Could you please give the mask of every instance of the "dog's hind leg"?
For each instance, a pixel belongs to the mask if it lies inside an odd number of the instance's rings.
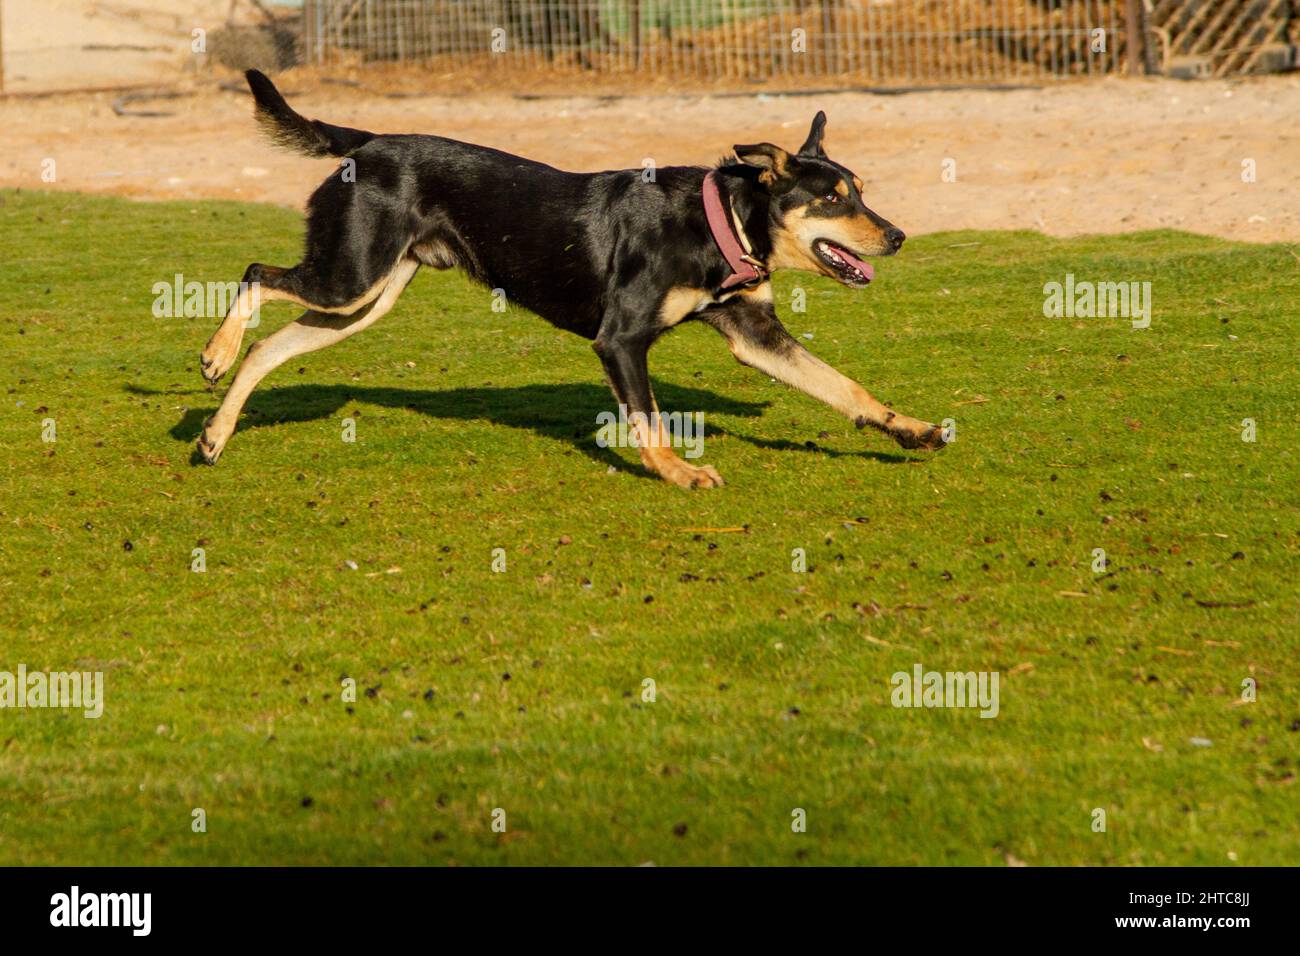
[[[198,453],[210,464],[216,462],[235,429],[240,412],[248,397],[265,376],[280,365],[294,357],[322,349],[345,339],[368,327],[389,311],[420,266],[414,259],[402,258],[393,269],[376,297],[367,306],[349,315],[309,310],[292,323],[251,346],[218,410],[207,422],[197,442]]]
[[[237,296],[219,327],[209,341],[200,356],[200,365],[203,376],[210,383],[216,383],[234,364],[238,357],[245,328],[258,314],[263,301],[284,297],[276,289],[264,285],[268,277],[278,277],[288,270],[255,263],[248,267],[240,283]]]
[[[289,301],[317,313],[350,316],[377,299],[388,286],[392,271],[383,272],[378,279],[366,286],[360,280],[331,282],[326,289],[318,276],[322,272],[332,274],[336,271],[327,265],[307,261],[291,268],[283,268],[255,263],[249,266],[240,285],[235,302],[201,354],[200,361],[202,373],[209,383],[215,383],[233,366],[238,357],[245,329],[264,303],[272,301]]]
[[[216,382],[237,361],[244,328],[263,303],[280,300],[295,303],[314,313],[351,317],[375,301],[389,287],[394,271],[410,260],[409,204],[389,194],[372,180],[360,185],[332,175],[318,188],[309,201],[305,247],[302,261],[288,269],[254,263],[247,268],[235,303],[201,355],[202,374],[210,382]]]
[[[756,292],[738,296],[720,307],[704,311],[699,317],[723,334],[738,361],[788,384],[825,403],[850,419],[860,428],[869,426],[888,435],[904,448],[933,450],[944,447],[946,441],[939,426],[895,412],[875,398],[860,385],[813,355],[791,336],[777,318],[770,299]]]

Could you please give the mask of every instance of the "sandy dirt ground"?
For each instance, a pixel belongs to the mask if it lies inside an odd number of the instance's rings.
[[[1030,228],[1056,236],[1168,227],[1247,241],[1300,241],[1300,131],[1292,121],[1300,112],[1300,79],[1292,77],[1233,82],[1099,81],[1012,92],[960,91],[885,96],[854,93],[785,97],[599,99],[595,98],[519,99],[509,96],[390,98],[299,81],[290,72],[281,81],[305,114],[377,131],[432,133],[485,144],[575,170],[712,162],[735,143],[768,140],[796,149],[816,108],[828,111],[828,153],[862,175],[868,203],[912,234],[955,229]],[[234,198],[299,207],[332,164],[283,153],[264,143],[251,119],[249,97],[217,90],[210,82],[192,96],[130,106],[174,113],[163,117],[117,116],[108,94],[0,101],[0,128],[7,130],[0,158],[0,186],[78,190],[151,199]],[[45,159],[55,159],[55,183],[42,182]],[[1253,160],[1254,182],[1242,181],[1245,162]]]
[[[229,9],[229,0],[1,0],[6,91],[21,93],[100,86],[141,84],[174,78],[184,67],[193,29],[221,23]]]
[[[804,95],[564,97],[520,98],[506,76],[499,93],[387,96],[370,74],[356,74],[363,86],[340,85],[320,71],[293,70],[278,79],[294,105],[307,115],[378,131],[432,133],[489,145],[576,171],[711,162],[738,142],[770,141],[797,148],[816,109],[828,112],[827,150],[864,179],[868,203],[912,234],[955,229],[1028,228],[1059,236],[1168,227],[1247,241],[1300,241],[1300,127],[1300,75],[1226,81],[1181,82],[1161,79],[1073,81],[1013,91],[966,90],[902,94],[836,93]],[[76,190],[149,199],[233,198],[299,207],[332,164],[279,152],[259,138],[247,94],[222,90],[217,83],[239,78],[187,56],[190,23],[219,22],[224,0],[178,0],[161,14],[142,0],[30,0],[4,3],[8,87],[19,70],[39,74],[38,89],[145,82],[182,94],[179,98],[126,104],[128,109],[169,113],[163,116],[116,115],[112,107],[120,92],[0,97],[0,187]],[[158,48],[118,51],[113,65],[59,52],[63,47],[90,43]],[[417,74],[416,88],[436,90],[446,77]],[[11,51],[45,44],[45,55],[15,56]]]

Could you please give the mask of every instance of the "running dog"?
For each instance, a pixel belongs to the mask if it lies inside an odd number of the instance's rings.
[[[724,483],[714,467],[689,465],[674,453],[651,389],[646,357],[655,340],[682,322],[698,319],[722,333],[737,360],[825,402],[858,425],[881,431],[907,449],[938,449],[946,443],[939,426],[894,412],[856,383],[815,357],[788,333],[776,316],[769,277],[779,269],[801,270],[829,276],[852,288],[864,288],[875,275],[865,258],[895,254],[905,234],[864,205],[861,179],[828,158],[822,146],[826,117],[820,111],[796,154],[769,143],[738,145],[718,166],[574,173],[489,148],[429,135],[381,135],[307,119],[293,111],[266,75],[247,72],[259,122],[275,143],[307,155],[344,157],[341,169],[324,181],[308,201],[305,257],[295,266],[248,265],[240,294],[200,357],[203,376],[213,384],[236,364],[246,321],[267,301],[288,300],[308,310],[295,321],[250,347],[217,412],[206,423],[196,445],[203,460],[215,464],[234,431],[242,406],[263,377],[287,360],[337,343],[373,324],[390,310],[419,267],[457,268],[555,325],[591,340],[618,402],[626,407],[645,469],[681,487],[715,487]]]

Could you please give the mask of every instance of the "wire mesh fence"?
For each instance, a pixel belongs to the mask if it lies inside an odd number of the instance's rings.
[[[1126,14],[1140,5],[1122,0],[671,0],[306,0],[303,12],[303,53],[308,62],[427,62],[451,69],[570,74],[579,82],[585,77],[653,75],[683,81],[733,81],[738,83],[809,79],[828,85],[913,85],[994,83],[1117,72],[1125,62]]]
[[[1297,46],[1300,6],[1299,0],[1147,0],[1146,24],[1156,43],[1151,58],[1159,71],[1189,77],[1289,70],[1297,67]]]

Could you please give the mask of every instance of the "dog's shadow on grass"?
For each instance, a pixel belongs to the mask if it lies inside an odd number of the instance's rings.
[[[628,463],[613,450],[596,444],[597,415],[616,410],[609,389],[600,385],[567,383],[421,390],[341,385],[293,385],[254,393],[247,403],[236,433],[249,429],[328,418],[350,403],[411,410],[440,419],[489,422],[527,430],[568,443],[598,462],[624,470]],[[705,413],[705,437],[728,435],[762,448],[821,454],[831,457],[857,457],[897,464],[914,460],[905,456],[867,450],[844,452],[815,445],[753,437],[709,423],[709,415],[757,418],[770,404],[731,399],[703,389],[657,382],[654,389],[662,409]],[[215,408],[189,408],[169,432],[177,441],[194,442]],[[135,394],[161,394],[161,392],[129,384],[126,389]]]

